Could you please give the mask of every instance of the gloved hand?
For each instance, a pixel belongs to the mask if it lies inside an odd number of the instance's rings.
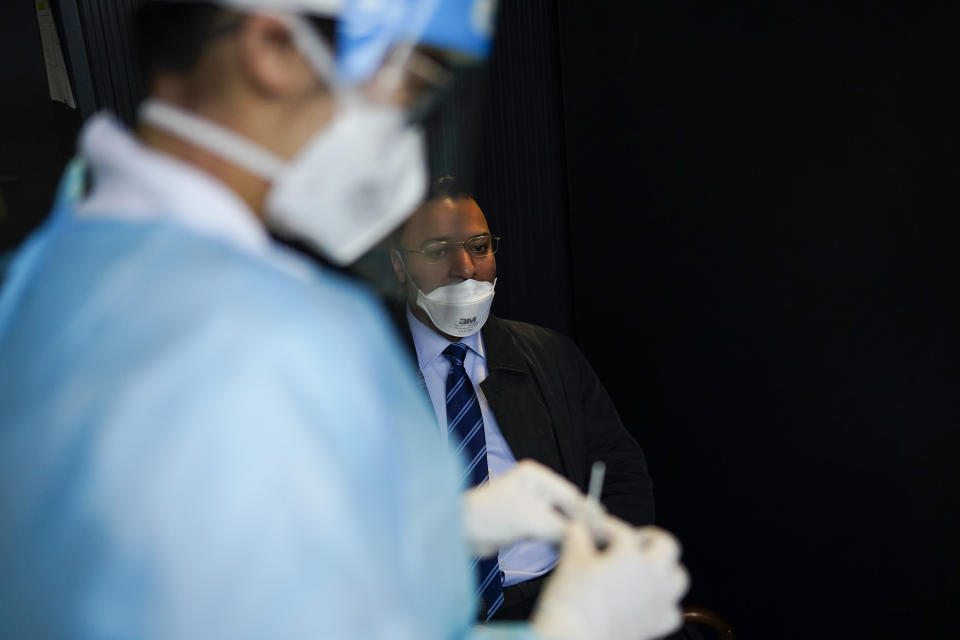
[[[464,491],[463,504],[465,533],[473,548],[474,554],[483,557],[495,554],[498,549],[523,539],[534,539],[552,542],[562,541],[571,518],[591,509],[595,511],[600,507],[589,506],[585,496],[571,483],[545,466],[532,460],[521,460],[516,466],[503,475],[491,478],[485,485]]]
[[[605,548],[601,552],[584,519],[579,518],[569,524],[560,559],[554,573],[545,585],[532,618],[532,626],[539,635],[549,640],[647,640],[664,635],[680,626],[682,618],[678,605],[688,586],[687,573],[679,562],[679,545],[670,534],[655,527],[633,528],[609,516],[603,521]]]

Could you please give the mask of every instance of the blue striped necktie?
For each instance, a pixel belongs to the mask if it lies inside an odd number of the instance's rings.
[[[446,407],[449,439],[465,462],[464,481],[469,480],[469,486],[476,486],[488,481],[488,471],[485,439],[482,416],[476,393],[464,367],[467,346],[458,342],[450,344],[442,353],[452,363],[446,382]],[[473,560],[477,570],[477,595],[482,597],[487,606],[486,619],[490,618],[503,603],[502,578],[497,556]]]

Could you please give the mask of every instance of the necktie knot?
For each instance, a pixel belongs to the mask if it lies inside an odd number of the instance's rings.
[[[468,347],[460,342],[455,342],[447,346],[442,353],[449,360],[456,366],[463,366],[465,359]]]

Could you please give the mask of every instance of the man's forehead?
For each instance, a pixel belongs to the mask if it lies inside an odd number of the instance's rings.
[[[454,238],[464,234],[471,235],[488,231],[487,222],[480,208],[472,198],[444,198],[430,201],[416,211],[405,226],[404,235],[407,239],[419,241],[437,238]]]

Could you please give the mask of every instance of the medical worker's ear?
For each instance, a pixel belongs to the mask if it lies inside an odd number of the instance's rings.
[[[394,273],[398,282],[405,285],[407,281],[407,277],[402,260],[399,249],[392,249],[390,252],[390,258]]]
[[[254,14],[247,16],[238,34],[237,52],[240,68],[250,86],[264,97],[275,98],[302,95],[315,91],[319,81],[315,71],[297,47],[289,25],[278,19],[270,16]]]

